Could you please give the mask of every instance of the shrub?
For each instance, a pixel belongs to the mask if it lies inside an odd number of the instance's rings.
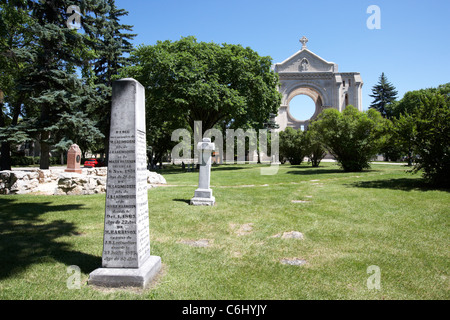
[[[416,155],[414,173],[423,170],[423,177],[433,185],[450,187],[450,98],[448,93],[444,94],[437,92],[429,92],[423,94],[420,103],[412,116],[414,129],[414,136],[412,140],[412,146],[414,154]]]
[[[34,158],[29,156],[12,156],[11,159],[12,165],[17,166],[30,166],[34,165]]]
[[[307,156],[308,156],[313,167],[318,167],[320,164],[321,160],[325,157],[327,153],[325,148],[320,140],[320,137],[317,131],[313,128],[308,128],[308,131],[306,132],[307,150]]]
[[[398,119],[394,118],[386,123],[386,134],[384,143],[379,151],[383,154],[385,161],[401,161],[402,159],[407,157],[408,153],[407,145],[407,141],[403,139],[400,135],[399,127],[398,123],[400,122]]]
[[[342,113],[335,109],[325,109],[310,126],[312,130],[316,130],[322,142],[344,170],[348,172],[357,172],[370,167],[369,161],[376,156],[383,144],[387,120],[382,118],[381,114],[373,109],[363,112],[358,111],[356,108],[350,105]]]
[[[12,156],[11,158],[13,167],[14,166],[29,166],[38,165],[40,161],[40,157],[24,156]],[[58,157],[50,157],[50,164],[53,165],[59,165],[60,163],[60,158]]]
[[[280,132],[279,137],[279,145],[280,159],[281,161],[285,160],[289,161],[291,165],[298,165],[302,163],[304,158],[307,154],[307,142],[305,133],[301,130],[296,130],[288,126],[284,131]]]

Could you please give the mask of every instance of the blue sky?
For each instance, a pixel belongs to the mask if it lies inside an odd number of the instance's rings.
[[[363,108],[367,109],[372,101],[369,94],[383,72],[397,89],[401,98],[407,91],[437,86],[450,81],[450,0],[430,0],[426,1],[408,0],[317,0],[313,1],[293,0],[221,0],[116,0],[116,6],[128,10],[130,14],[122,19],[123,23],[134,25],[133,32],[138,34],[134,41],[135,44],[153,45],[159,40],[177,40],[184,36],[194,35],[199,41],[238,44],[250,47],[261,55],[272,57],[273,63],[281,62],[301,49],[300,38],[304,35],[309,38],[308,49],[327,60],[337,63],[341,72],[360,72],[364,82],[363,91]],[[371,15],[366,9],[371,5],[377,5],[381,12],[381,29],[368,29],[366,23]]]

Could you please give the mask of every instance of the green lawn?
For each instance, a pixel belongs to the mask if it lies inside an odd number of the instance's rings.
[[[450,193],[446,190],[429,189],[421,183],[420,176],[407,173],[405,166],[374,164],[371,170],[360,173],[344,173],[333,163],[323,163],[320,168],[314,169],[307,165],[296,166],[282,165],[275,176],[262,176],[258,165],[238,165],[213,167],[211,182],[217,204],[213,207],[195,207],[188,204],[197,185],[198,173],[180,173],[181,169],[161,171],[170,186],[149,189],[151,254],[161,256],[163,265],[162,274],[148,290],[104,290],[87,285],[88,274],[101,265],[105,196],[0,196],[0,299],[450,299],[449,220]],[[66,270],[71,264],[81,268],[81,289],[67,289],[67,280],[72,274]],[[368,290],[368,266],[380,267],[380,290]],[[272,236],[292,231],[302,232],[305,239],[286,239]],[[306,259],[306,264],[299,266],[281,264],[281,259]],[[209,247],[195,247],[182,243],[191,240],[208,240]]]

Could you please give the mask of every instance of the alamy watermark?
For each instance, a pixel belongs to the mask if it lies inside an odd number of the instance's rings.
[[[367,28],[371,30],[377,29],[381,29],[381,10],[379,6],[375,5],[370,5],[367,9],[367,14],[371,14],[367,20],[366,23]]]
[[[66,23],[67,27],[72,30],[74,29],[76,30],[81,29],[81,19],[82,15],[79,6],[76,5],[72,5],[67,8],[66,13],[72,15],[67,19]]]
[[[246,160],[246,146],[248,146],[248,157],[255,161],[257,157],[266,159],[266,162],[270,162],[270,166],[261,168],[260,175],[274,175],[278,173],[279,159],[279,138],[278,133],[274,130],[270,129],[270,155],[268,151],[269,133],[269,129],[259,129],[258,132],[254,129],[249,129],[245,130],[241,129],[227,129],[225,133],[225,146],[226,150],[224,154],[224,135],[219,129],[212,129],[206,130],[202,137],[202,121],[195,121],[194,126],[194,147],[204,138],[214,138],[215,152],[219,157],[221,163],[230,164],[245,164]],[[200,151],[191,147],[191,133],[186,129],[176,129],[171,136],[171,140],[179,143],[173,148],[171,153],[172,159],[179,161],[187,162],[191,161],[192,156],[191,151],[193,148],[194,154],[194,163],[198,163],[200,158]]]
[[[66,285],[69,290],[77,290],[81,289],[81,271],[79,267],[75,265],[74,265],[67,267],[67,274],[70,274],[66,281]]]
[[[367,8],[366,13],[371,15],[367,18],[366,24],[367,28],[371,30],[377,29],[377,30],[381,29],[381,8],[377,5],[371,5]],[[72,5],[67,8],[66,12],[71,15],[67,20],[66,24],[69,29],[77,29],[75,30],[81,29],[81,22],[82,14],[79,6],[75,5]]]
[[[372,265],[367,268],[367,274],[371,274],[372,275],[368,277],[367,282],[367,288],[370,290],[381,290],[381,271],[380,267],[375,265]]]

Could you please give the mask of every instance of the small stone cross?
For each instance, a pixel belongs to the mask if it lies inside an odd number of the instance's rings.
[[[302,44],[302,50],[307,48],[306,44],[307,44],[309,40],[304,35],[300,40],[300,41]]]
[[[215,198],[212,194],[212,190],[210,187],[211,163],[211,154],[215,149],[215,144],[211,143],[211,139],[207,138],[203,138],[202,142],[198,142],[197,149],[202,151],[201,157],[202,159],[200,166],[199,173],[199,186],[195,191],[194,198],[191,199],[190,204],[197,206],[201,205],[212,206],[215,204]]]

